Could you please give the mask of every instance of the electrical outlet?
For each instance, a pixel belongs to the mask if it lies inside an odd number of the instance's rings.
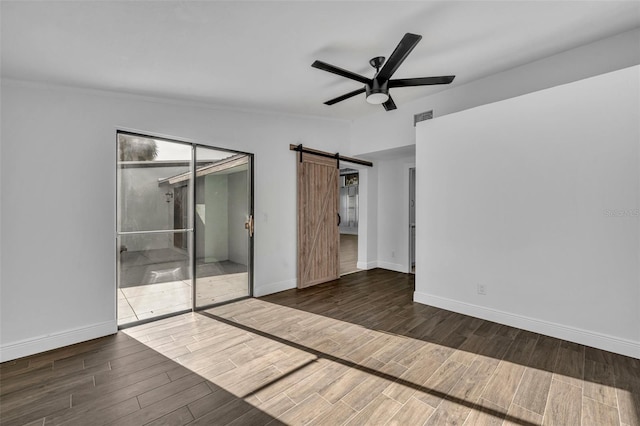
[[[480,295],[486,295],[486,286],[482,284],[478,284],[477,287],[477,294]]]

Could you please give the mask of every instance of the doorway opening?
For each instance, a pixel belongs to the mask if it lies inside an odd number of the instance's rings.
[[[158,137],[120,131],[117,134],[117,186],[116,235],[118,252],[117,261],[117,318],[119,327],[129,326],[250,296],[252,292],[253,232],[253,155]]]
[[[358,233],[359,211],[359,174],[358,170],[349,168],[340,168],[339,191],[339,210],[340,222],[339,226],[340,238],[340,275],[344,275],[359,271],[357,267],[358,255]]]
[[[409,252],[410,257],[409,260],[409,269],[410,273],[415,274],[415,266],[416,230],[415,226],[416,218],[415,204],[416,186],[415,168],[410,168],[409,171],[409,245],[410,243]]]

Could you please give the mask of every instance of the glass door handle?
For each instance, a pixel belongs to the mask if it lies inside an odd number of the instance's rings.
[[[253,237],[254,231],[254,222],[253,215],[249,215],[249,217],[244,226],[249,232],[249,237]]]

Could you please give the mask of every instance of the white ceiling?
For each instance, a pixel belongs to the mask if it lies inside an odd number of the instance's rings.
[[[324,101],[358,88],[361,84],[312,68],[311,63],[317,59],[372,77],[374,70],[368,64],[370,57],[389,56],[406,31],[422,35],[422,40],[394,76],[400,78],[456,74],[455,86],[640,26],[640,1],[425,1],[421,2],[267,1],[254,2],[184,1],[3,1],[1,5],[1,72],[4,77],[197,101],[224,106],[353,119],[383,107],[366,104],[363,94],[333,106],[322,105]],[[437,87],[393,88],[392,94],[400,110],[405,102],[443,90]]]

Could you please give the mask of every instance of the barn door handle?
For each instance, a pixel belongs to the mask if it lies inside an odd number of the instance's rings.
[[[337,226],[340,226],[341,222],[341,217],[339,213],[337,213],[338,223],[337,221]]]

